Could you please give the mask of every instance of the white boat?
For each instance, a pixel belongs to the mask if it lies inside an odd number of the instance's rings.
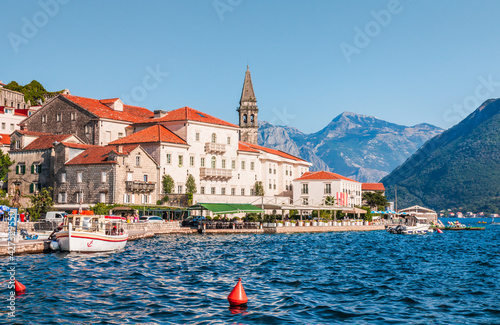
[[[433,229],[430,228],[431,224],[427,223],[427,219],[423,217],[411,216],[405,216],[405,224],[398,225],[395,227],[387,227],[387,231],[393,234],[420,234],[433,233]]]
[[[94,215],[68,215],[65,219],[63,229],[55,234],[56,243],[52,243],[51,247],[62,251],[73,252],[104,252],[122,249],[125,247],[128,239],[128,233],[123,230],[121,217]]]

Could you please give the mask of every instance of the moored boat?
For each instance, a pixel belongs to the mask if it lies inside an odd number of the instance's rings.
[[[53,244],[53,248],[69,252],[104,252],[118,250],[125,247],[128,239],[128,233],[123,230],[121,217],[96,215],[68,215],[65,219],[62,230],[54,234],[58,245]]]
[[[427,223],[427,219],[422,217],[410,216],[405,217],[405,224],[398,225],[394,227],[387,227],[387,231],[393,234],[421,234],[432,233],[433,231],[430,224]]]

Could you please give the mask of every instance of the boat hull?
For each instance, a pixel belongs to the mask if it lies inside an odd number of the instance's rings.
[[[83,232],[72,231],[70,237],[68,231],[62,231],[56,234],[56,239],[58,242],[61,251],[74,252],[104,252],[122,249],[125,247],[128,239],[128,234],[112,236],[108,235],[99,234]]]

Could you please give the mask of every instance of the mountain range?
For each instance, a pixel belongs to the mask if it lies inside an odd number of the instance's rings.
[[[344,112],[336,117],[326,126],[318,132],[307,134],[293,127],[274,125],[264,121],[259,123],[259,144],[295,155],[312,163],[311,170],[324,170],[334,172],[361,182],[377,182],[401,164],[428,140],[444,131],[430,124],[418,124],[414,126],[405,126],[392,123],[374,117],[348,112]]]
[[[397,186],[398,206],[405,207],[417,204],[439,210],[444,209],[491,212],[498,213],[500,207],[500,99],[490,99],[485,102],[477,109],[458,124],[435,137],[427,142],[403,164],[392,172],[382,180],[386,188],[386,194],[389,200],[394,199],[395,190]]]

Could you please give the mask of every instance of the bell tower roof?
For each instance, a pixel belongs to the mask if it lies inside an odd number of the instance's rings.
[[[247,68],[244,81],[241,97],[240,101],[240,105],[244,102],[255,102],[258,100],[256,100],[253,88],[250,71],[249,72],[249,67],[247,64]]]

